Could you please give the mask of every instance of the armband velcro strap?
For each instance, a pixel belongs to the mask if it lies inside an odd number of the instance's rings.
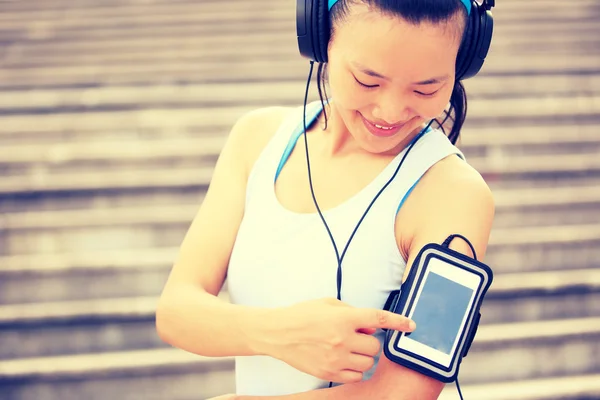
[[[472,325],[472,328],[469,335],[466,340],[464,350],[462,356],[463,358],[466,357],[474,339],[477,332],[481,316],[481,312],[478,312]]]

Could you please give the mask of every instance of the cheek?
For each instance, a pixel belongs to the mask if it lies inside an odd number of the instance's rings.
[[[440,116],[444,111],[447,107],[449,102],[452,91],[452,87],[450,87],[450,90],[446,89],[433,98],[429,99],[425,98],[417,100],[414,107],[415,112],[426,119],[434,118]]]

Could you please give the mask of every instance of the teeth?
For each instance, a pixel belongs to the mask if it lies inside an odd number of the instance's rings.
[[[374,124],[377,128],[386,130],[390,130],[394,128],[392,127],[385,127],[375,124]]]

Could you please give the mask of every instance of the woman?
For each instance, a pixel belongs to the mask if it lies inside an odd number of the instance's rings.
[[[331,98],[309,104],[307,109],[274,107],[253,111],[237,121],[219,158],[209,190],[187,234],[157,308],[157,329],[164,342],[203,356],[236,356],[237,395],[225,395],[218,399],[436,399],[444,384],[380,357],[383,336],[381,327],[410,332],[415,327],[407,318],[381,310],[391,290],[398,289],[421,247],[432,242],[440,243],[449,235],[457,232],[469,238],[481,260],[485,253],[494,214],[492,194],[481,176],[467,164],[454,144],[464,120],[466,101],[462,86],[456,78],[456,61],[471,5],[457,0],[343,0],[330,2],[330,36],[327,47],[327,74]],[[232,305],[216,298],[227,276]],[[454,240],[452,248],[471,256],[467,245]],[[439,121],[443,129],[427,129],[431,120]],[[340,264],[344,279],[337,281]],[[448,111],[455,117],[450,127]]]

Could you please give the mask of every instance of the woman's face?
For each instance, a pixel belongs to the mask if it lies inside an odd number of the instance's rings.
[[[412,138],[420,129],[423,123],[441,115],[449,102],[455,80],[455,64],[462,32],[461,19],[457,18],[444,23],[434,24],[425,21],[418,25],[414,25],[398,17],[387,16],[360,3],[351,5],[348,17],[335,27],[334,34],[329,46],[328,63],[329,84],[334,107],[350,134],[364,150],[373,153],[383,153],[392,151]]]

